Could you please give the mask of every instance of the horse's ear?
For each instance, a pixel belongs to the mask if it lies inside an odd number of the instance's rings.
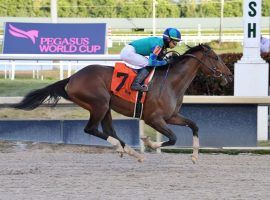
[[[200,43],[200,47],[202,47],[202,49],[206,51],[209,50],[205,45],[201,44]]]
[[[200,44],[200,46],[204,49],[202,50],[207,51],[211,49],[208,45]]]
[[[199,43],[199,47],[205,51],[207,50],[204,44],[203,43]]]
[[[211,47],[207,44],[201,44],[202,47],[203,45],[204,49],[209,50],[211,50]]]
[[[187,44],[185,44],[189,49],[193,48]]]

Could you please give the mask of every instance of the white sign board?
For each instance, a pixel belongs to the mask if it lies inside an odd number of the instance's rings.
[[[240,61],[235,64],[234,75],[234,96],[268,96],[268,81],[269,67],[267,63],[261,58],[260,54],[261,18],[261,6],[262,0],[244,0],[244,11],[243,9],[244,17],[244,39],[243,56]],[[257,140],[268,140],[268,106],[258,106],[257,129]]]
[[[261,3],[255,0],[248,0],[244,1],[244,10],[245,8],[244,17],[244,46],[247,47],[258,47],[259,49],[260,39],[260,34],[261,30],[260,26],[261,14]]]

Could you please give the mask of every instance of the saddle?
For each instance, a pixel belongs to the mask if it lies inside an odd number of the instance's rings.
[[[127,101],[135,104],[134,114],[135,115],[133,116],[138,118],[138,114],[135,113],[138,112],[142,112],[140,111],[135,111],[138,110],[142,110],[143,104],[145,100],[146,96],[146,92],[142,92],[133,90],[131,90],[131,85],[136,77],[137,71],[133,69],[128,67],[125,63],[117,62],[116,61],[114,68],[111,85],[111,90],[113,94]],[[153,69],[149,74],[147,78],[145,79],[144,84],[149,85],[150,81],[151,81],[154,74],[155,69]]]

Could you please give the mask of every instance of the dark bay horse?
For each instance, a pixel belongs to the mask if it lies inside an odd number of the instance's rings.
[[[176,135],[169,129],[168,124],[186,126],[192,129],[193,135],[193,148],[192,161],[196,162],[198,158],[199,145],[198,132],[198,127],[194,122],[180,115],[179,112],[182,104],[184,93],[200,69],[205,75],[215,77],[221,79],[223,85],[230,81],[232,75],[230,71],[215,52],[207,45],[200,44],[187,50],[182,56],[172,56],[174,62],[167,67],[157,68],[143,107],[142,119],[148,125],[167,137],[169,141],[159,142],[154,142],[147,138],[142,138],[145,144],[154,149],[166,146],[174,145],[176,141]],[[143,161],[143,155],[137,152],[124,143],[116,134],[112,122],[111,109],[126,116],[133,117],[134,104],[126,101],[114,95],[110,90],[111,80],[112,80],[113,68],[109,66],[95,65],[91,65],[82,69],[68,78],[57,82],[46,87],[33,91],[26,95],[21,102],[13,106],[14,108],[28,110],[34,109],[47,101],[56,104],[60,97],[67,99],[84,108],[90,112],[90,118],[84,130],[87,133],[106,140],[113,145],[121,156],[125,153],[135,157],[139,161]],[[98,126],[101,122],[102,132],[98,130]],[[166,79],[163,78],[169,68]]]

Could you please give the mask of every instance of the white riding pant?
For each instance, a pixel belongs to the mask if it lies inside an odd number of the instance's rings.
[[[145,57],[139,54],[137,54],[134,47],[130,45],[126,45],[121,51],[120,56],[120,58],[124,61],[129,64],[128,66],[134,69],[140,69],[145,67],[148,66],[148,59]]]

